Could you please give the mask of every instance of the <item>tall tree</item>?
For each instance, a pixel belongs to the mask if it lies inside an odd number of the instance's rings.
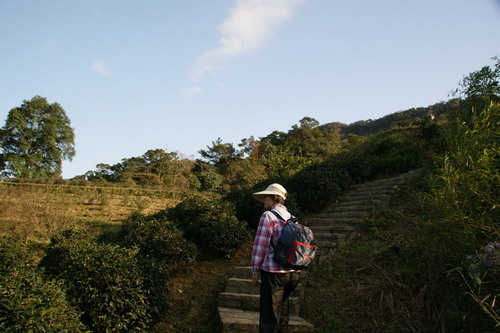
[[[21,106],[10,110],[5,125],[0,131],[0,165],[2,169],[2,176],[18,178],[48,178],[61,176],[63,160],[70,160],[75,156],[74,139],[74,131],[64,110],[58,103],[48,104],[46,97],[36,96],[29,100],[25,100]]]

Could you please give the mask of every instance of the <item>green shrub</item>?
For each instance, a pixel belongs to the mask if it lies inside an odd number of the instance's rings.
[[[241,222],[235,217],[233,208],[230,203],[218,200],[196,199],[188,199],[166,212],[168,219],[173,221],[177,227],[184,231],[186,238],[198,246],[201,252],[217,255],[226,256],[233,254],[241,245],[249,239],[249,234],[247,229],[245,223]]]
[[[182,232],[171,222],[165,220],[164,216],[153,216],[147,217],[141,214],[136,213],[129,217],[124,223],[122,231],[125,246],[131,247],[134,246],[139,248],[139,265],[144,281],[144,288],[146,292],[151,314],[153,321],[159,320],[166,312],[168,305],[168,289],[166,283],[169,273],[178,266],[188,263],[193,263],[197,255],[197,250],[196,246],[185,239]]]
[[[195,261],[197,254],[196,246],[185,239],[182,231],[177,228],[173,223],[161,218],[149,217],[136,213],[131,216],[124,222],[123,229],[125,244],[129,246],[137,246],[139,249],[139,254],[146,258],[151,258],[170,266],[173,266],[186,263],[191,263]]]
[[[61,288],[61,283],[44,278],[42,273],[29,261],[27,251],[14,241],[1,237],[0,242],[0,331],[6,332],[85,332],[85,327],[80,321],[78,311],[69,305]]]
[[[340,197],[347,187],[352,184],[351,178],[347,171],[343,168],[334,160],[330,159],[329,161],[314,165],[303,170],[289,180],[287,191],[294,194],[301,211],[312,212],[316,211],[328,202]]]
[[[80,232],[69,231],[54,237],[41,263],[48,273],[61,279],[71,304],[83,312],[82,322],[93,331],[100,332],[112,331],[117,332],[128,332],[143,331],[147,328],[151,321],[148,311],[148,304],[143,284],[143,280],[136,258],[138,249],[127,249],[114,245],[97,243],[92,239],[86,239]]]
[[[367,160],[373,170],[373,174],[378,175],[407,172],[408,171],[422,166],[422,161],[423,159],[421,147],[417,144],[416,137],[412,137],[410,134],[398,133],[394,133],[394,134],[375,140],[370,146],[366,152],[367,156]]]

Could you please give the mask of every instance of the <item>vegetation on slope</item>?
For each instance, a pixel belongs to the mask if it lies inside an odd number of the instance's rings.
[[[208,298],[216,294],[218,282],[201,284],[193,277],[200,276],[199,266],[213,273],[249,243],[248,226],[254,226],[262,207],[250,198],[250,193],[278,180],[292,193],[286,205],[296,214],[316,211],[326,202],[336,200],[349,185],[423,166],[431,170],[425,194],[417,195],[413,190],[403,197],[400,210],[380,213],[364,224],[366,233],[357,246],[338,253],[339,257],[311,275],[313,287],[315,276],[327,282],[320,299],[315,299],[307,313],[320,329],[400,331],[437,330],[463,331],[492,330],[498,322],[496,299],[498,292],[498,259],[482,256],[485,246],[498,237],[498,131],[500,63],[497,58],[494,68],[486,67],[465,77],[457,92],[462,99],[449,105],[446,122],[437,123],[430,117],[405,123],[367,138],[351,135],[344,138],[339,131],[321,129],[315,119],[305,118],[287,133],[275,132],[259,140],[243,139],[240,151],[218,139],[202,153],[206,161],[185,161],[163,151],[151,151],[139,159],[126,160],[115,166],[107,166],[77,182],[98,184],[157,187],[168,186],[195,197],[181,202],[175,207],[144,214],[133,214],[114,230],[103,233],[87,233],[71,229],[53,235],[49,246],[42,249],[42,266],[36,267],[36,259],[26,262],[9,239],[1,242],[0,251],[4,257],[20,261],[14,267],[19,276],[36,278],[23,292],[41,293],[40,289],[48,288],[46,299],[57,299],[58,309],[51,308],[48,303],[11,303],[12,307],[0,309],[5,318],[27,313],[28,321],[43,329],[50,327],[51,317],[38,317],[32,310],[49,309],[79,330],[148,331],[160,320],[166,330],[189,329],[189,315],[176,321],[174,315],[190,309],[199,314],[200,304],[215,304],[212,299],[196,301],[191,299],[181,307],[172,307],[171,301],[180,297],[181,291],[171,294],[168,287],[175,288],[190,280]],[[343,295],[358,295],[363,305],[351,298],[347,302],[358,307],[326,303],[324,295],[331,299],[332,286],[338,290],[345,289]],[[2,277],[3,295],[19,295],[19,287]],[[41,222],[42,226],[58,222],[49,218]],[[46,230],[45,237],[59,229]],[[204,325],[196,320],[195,329]],[[31,224],[29,219],[24,222],[27,229]],[[210,312],[199,317],[210,318]]]

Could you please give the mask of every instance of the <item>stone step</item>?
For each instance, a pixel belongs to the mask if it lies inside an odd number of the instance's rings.
[[[219,296],[219,307],[233,308],[250,311],[258,311],[259,307],[260,295],[250,294],[231,293],[227,292],[222,292]],[[299,297],[291,296],[289,298],[289,307],[290,314],[299,314]]]
[[[405,180],[401,178],[390,178],[388,179],[383,179],[379,180],[351,186],[350,189],[354,189],[373,188],[378,188],[391,187],[403,185],[405,182]]]
[[[314,218],[309,220],[308,218],[307,222],[307,226],[314,230],[313,228],[319,226],[357,226],[363,219],[363,217],[359,217],[355,218]]]
[[[381,200],[390,200],[392,194],[372,193],[366,192],[368,193],[352,193],[347,195],[342,201],[345,202],[362,200],[365,201],[369,201],[374,199]]]
[[[245,294],[260,295],[260,287],[253,285],[251,279],[239,278],[233,278],[228,278],[226,287],[224,292]],[[300,282],[299,284],[292,294],[293,296],[300,297],[301,292],[302,288],[302,284]]]
[[[366,195],[383,195],[383,194],[387,195],[391,195],[395,192],[395,188],[392,188],[384,187],[382,188],[361,188],[347,193],[347,197],[354,194],[359,195],[361,194]]]
[[[353,202],[359,201],[368,202],[368,203],[373,200],[390,201],[391,195],[387,194],[380,194],[374,195],[370,193],[369,194],[357,193],[351,193],[351,194],[344,196],[341,202],[345,204],[349,204]]]
[[[347,237],[348,233],[341,233],[323,232],[316,232],[318,233],[314,233],[314,239],[316,244],[320,241],[336,241],[341,239],[345,239]]]
[[[344,239],[340,239],[338,240],[333,241],[327,240],[319,240],[315,241],[315,242],[318,247],[319,254],[320,252],[329,248],[335,248],[341,246],[342,246],[345,244],[345,240]]]
[[[236,278],[247,279],[251,279],[252,275],[252,267],[250,266],[239,266],[238,268],[237,266],[232,276],[232,277]]]
[[[344,201],[336,203],[326,207],[326,211],[332,211],[336,209],[342,208],[343,209],[347,208],[364,207],[370,207],[379,205],[383,205],[390,200],[376,199],[371,199],[369,200],[362,200]]]
[[[368,185],[357,187],[353,187],[349,188],[350,193],[351,192],[380,192],[382,193],[388,191],[395,191],[395,189],[403,184],[401,181],[401,183],[397,182],[399,183],[391,183],[375,185]]]
[[[368,215],[368,211],[353,211],[351,212],[327,212],[315,214],[314,217],[326,219],[335,219],[348,218],[363,217],[367,215]]]
[[[255,311],[245,311],[231,308],[219,307],[218,309],[223,331],[225,333],[259,333],[259,313]],[[306,333],[313,332],[314,326],[297,315],[290,315],[289,324],[290,332],[297,333]]]
[[[347,233],[355,231],[357,231],[358,227],[357,225],[317,225],[319,226],[315,226],[311,227],[312,232],[316,238],[318,233]]]
[[[322,212],[329,214],[337,212],[369,212],[372,208],[372,206],[368,204],[360,204],[362,205],[342,206],[332,207],[328,207]]]

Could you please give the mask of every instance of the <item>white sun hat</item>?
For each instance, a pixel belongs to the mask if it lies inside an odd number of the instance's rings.
[[[286,190],[282,185],[276,183],[269,185],[264,191],[258,192],[252,194],[252,197],[261,202],[264,202],[265,197],[271,195],[276,195],[280,196],[285,200],[287,195],[287,191]]]

